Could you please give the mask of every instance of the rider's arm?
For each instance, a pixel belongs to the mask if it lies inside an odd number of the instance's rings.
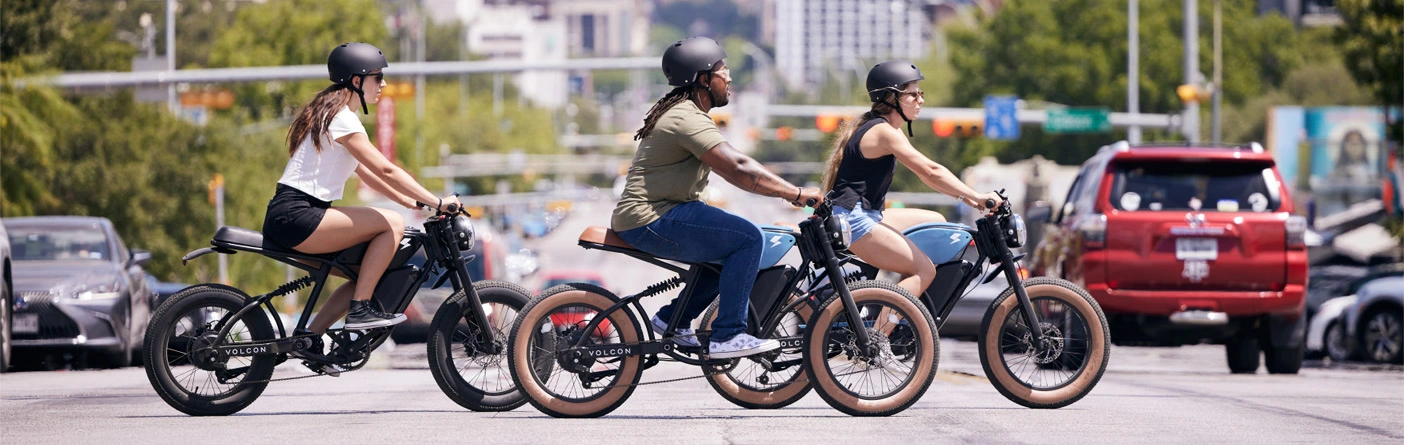
[[[898,130],[891,127],[876,126],[866,134],[875,136],[876,140],[872,142],[881,151],[894,155],[898,161],[918,175],[922,182],[938,192],[957,197],[964,203],[973,207],[984,208],[984,203],[980,202],[990,194],[980,194],[965,184],[947,168],[925,156],[912,146],[908,138]]]
[[[741,153],[724,141],[704,152],[700,160],[730,183],[744,190],[760,195],[781,198],[794,202],[802,193],[800,188],[779,177],[749,156]]]
[[[381,181],[391,189],[413,200],[433,206],[437,205],[440,199],[421,185],[405,171],[385,157],[369,140],[365,133],[356,132],[345,135],[335,140],[346,148],[368,173]]]
[[[364,164],[360,164],[355,171],[359,178],[369,187],[395,202],[407,208],[415,208],[415,200],[406,195],[395,190],[370,171]]]

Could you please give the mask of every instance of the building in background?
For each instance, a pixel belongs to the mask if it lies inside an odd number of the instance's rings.
[[[918,59],[925,55],[927,41],[931,34],[930,20],[925,11],[926,0],[867,1],[863,0],[775,0],[774,22],[776,66],[788,85],[795,88],[820,84],[830,76],[856,76],[861,79],[872,64],[889,59]]]

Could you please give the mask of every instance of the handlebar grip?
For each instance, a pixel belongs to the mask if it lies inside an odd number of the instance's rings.
[[[460,206],[456,204],[451,203],[446,206],[444,211],[451,214],[459,212]]]
[[[818,204],[818,200],[813,198],[810,198],[805,201],[805,205],[808,207],[813,207],[817,205]]]
[[[996,208],[995,207],[995,201],[992,199],[987,199],[985,202],[985,208],[990,209]]]

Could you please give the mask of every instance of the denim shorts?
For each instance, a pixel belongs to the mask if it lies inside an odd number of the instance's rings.
[[[863,202],[858,202],[852,210],[836,205],[833,208],[835,215],[841,215],[846,218],[851,228],[852,242],[856,242],[878,225],[881,221],[883,216],[881,211],[863,209]]]

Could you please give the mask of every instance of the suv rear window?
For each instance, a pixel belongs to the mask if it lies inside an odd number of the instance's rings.
[[[1109,199],[1114,208],[1125,211],[1180,211],[1193,210],[1235,212],[1272,212],[1280,207],[1279,185],[1270,163],[1214,160],[1203,162],[1192,162],[1169,160],[1152,161],[1133,161],[1113,164],[1114,178]]]

